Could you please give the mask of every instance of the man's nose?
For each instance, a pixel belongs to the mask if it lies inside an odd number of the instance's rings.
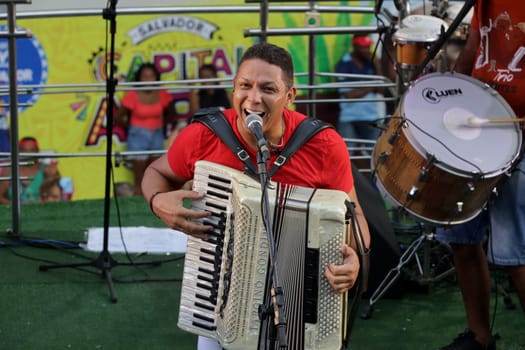
[[[260,103],[262,99],[262,95],[260,91],[260,90],[255,87],[251,89],[250,89],[248,93],[248,97],[249,101],[256,103]]]

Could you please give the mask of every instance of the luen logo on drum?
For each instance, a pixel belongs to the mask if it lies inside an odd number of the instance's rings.
[[[422,92],[423,97],[426,101],[430,103],[435,104],[440,102],[441,98],[449,96],[461,95],[463,94],[461,89],[457,88],[455,89],[437,90],[433,88],[425,88]]]

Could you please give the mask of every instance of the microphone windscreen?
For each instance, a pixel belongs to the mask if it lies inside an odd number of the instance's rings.
[[[252,129],[250,128],[255,124],[253,123],[258,123],[261,127],[262,125],[262,119],[259,115],[255,114],[252,113],[247,116],[245,120],[245,124],[248,129]]]

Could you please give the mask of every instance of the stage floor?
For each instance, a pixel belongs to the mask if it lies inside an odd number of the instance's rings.
[[[87,228],[103,226],[103,200],[22,205],[20,227],[21,237],[8,236],[5,231],[12,226],[11,206],[0,206],[0,349],[112,349],[153,349],[195,349],[196,337],[178,329],[177,324],[183,255],[175,253],[166,254],[116,253],[112,256],[118,264],[111,269],[117,303],[110,302],[108,284],[98,269],[88,268],[79,269],[65,268],[55,269],[44,272],[39,270],[40,265],[90,262],[99,254],[74,247],[80,242],[85,243]],[[356,319],[350,349],[377,350],[401,349],[406,350],[432,349],[446,344],[465,328],[465,320],[460,293],[452,280],[446,279],[421,289],[406,287],[400,298],[378,300],[370,320]],[[524,314],[520,309],[510,310],[505,306],[503,297],[492,295],[492,303],[497,303],[494,329],[501,337],[497,349],[510,350],[525,350]],[[163,224],[151,213],[143,198],[120,198],[118,208],[112,201],[111,212],[111,226],[143,226],[163,229]],[[134,262],[158,261],[157,266],[128,266],[130,260]],[[504,275],[498,272],[501,285],[507,285]],[[516,295],[511,293],[511,298],[518,304]],[[369,300],[362,300],[363,307]]]

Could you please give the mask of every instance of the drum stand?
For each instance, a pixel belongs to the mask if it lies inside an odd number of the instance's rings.
[[[400,257],[398,265],[391,269],[370,297],[368,306],[366,305],[361,315],[361,319],[369,319],[372,315],[374,304],[386,293],[396,280],[400,277],[402,269],[414,258],[419,275],[418,280],[419,284],[426,285],[440,280],[454,273],[454,267],[452,266],[445,271],[438,274],[432,277],[431,264],[431,259],[432,243],[436,242],[434,228],[424,227],[419,237],[413,240]],[[422,248],[422,258],[416,253]]]

